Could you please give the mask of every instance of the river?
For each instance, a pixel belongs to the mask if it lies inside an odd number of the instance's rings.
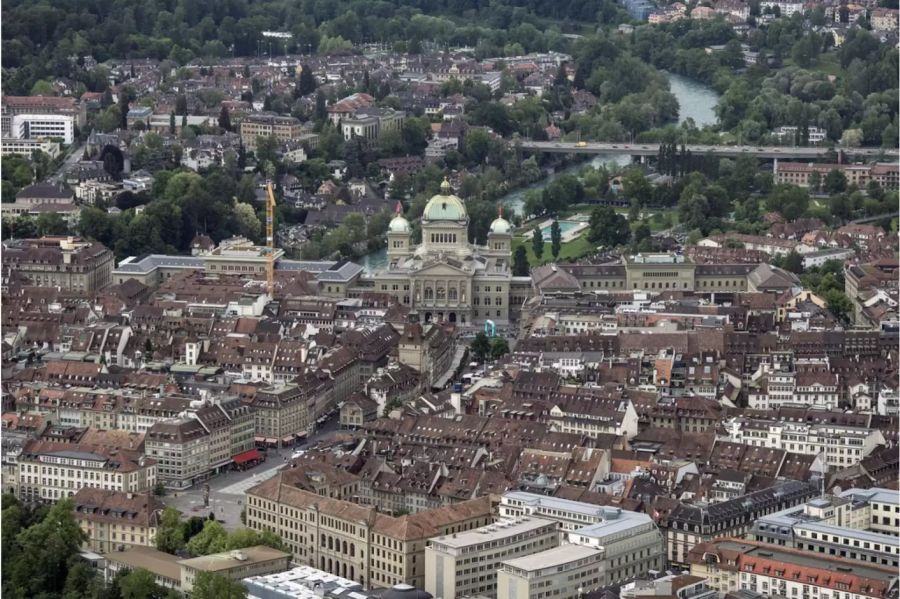
[[[670,83],[670,88],[679,103],[679,124],[691,117],[697,127],[716,123],[715,107],[719,98],[718,92],[706,85],[673,73],[666,73]],[[612,163],[624,166],[630,163],[632,157],[624,155],[604,155],[595,157],[588,163],[579,163],[560,170],[532,185],[513,191],[500,198],[507,210],[520,215],[525,196],[529,191],[542,189],[563,173],[575,173],[587,164],[596,167],[605,163]],[[358,261],[364,268],[366,272],[374,272],[387,265],[386,249],[384,248],[363,257]]]

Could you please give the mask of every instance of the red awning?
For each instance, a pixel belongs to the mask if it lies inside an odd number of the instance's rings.
[[[255,448],[249,450],[233,456],[233,462],[236,464],[243,464],[251,461],[260,459],[261,456],[259,451]]]

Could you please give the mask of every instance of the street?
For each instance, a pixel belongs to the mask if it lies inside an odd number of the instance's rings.
[[[163,498],[165,505],[174,507],[183,513],[186,519],[194,516],[207,517],[211,511],[227,530],[233,530],[243,526],[240,520],[240,514],[245,502],[247,490],[275,475],[280,468],[284,467],[294,451],[313,445],[321,438],[339,428],[339,420],[336,415],[319,426],[304,444],[288,448],[267,450],[267,460],[245,471],[229,471],[215,476],[207,481],[210,487],[209,506],[203,506],[203,498],[204,482],[185,490],[174,491],[170,489]]]
[[[66,157],[57,170],[48,180],[50,183],[58,183],[63,181],[65,173],[76,163],[80,161],[83,153],[83,150],[80,143],[75,142],[69,149]]]

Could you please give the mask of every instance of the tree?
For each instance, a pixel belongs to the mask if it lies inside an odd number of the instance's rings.
[[[561,249],[561,229],[558,220],[554,220],[551,226],[551,252],[555,260],[559,256]]]
[[[186,115],[188,112],[188,107],[186,95],[180,94],[176,98],[175,109],[175,113],[179,115]]]
[[[207,555],[224,551],[226,546],[228,536],[222,524],[213,520],[209,520],[204,523],[202,531],[191,539],[187,545],[188,551],[193,555],[198,556]]]
[[[62,235],[67,233],[69,229],[68,225],[60,213],[42,213],[35,219],[35,226],[37,230],[38,236],[45,236]]]
[[[498,360],[510,352],[510,348],[506,339],[501,337],[496,337],[491,344],[491,356],[493,360]]]
[[[164,599],[166,596],[166,590],[156,583],[155,575],[147,570],[142,568],[138,568],[123,575],[119,582],[119,586],[122,599]]]
[[[861,145],[864,138],[863,133],[861,129],[845,129],[840,139],[840,145],[848,147],[858,147]]]
[[[299,96],[305,96],[315,91],[317,87],[317,83],[312,71],[308,65],[302,65],[299,79],[297,85],[297,91]]]
[[[637,199],[641,206],[646,205],[652,197],[653,191],[653,187],[645,175],[640,169],[632,168],[625,173],[622,180],[623,191],[626,197],[630,199]]]
[[[826,174],[823,183],[823,189],[826,193],[835,194],[846,191],[847,187],[847,179],[843,172],[837,169],[833,169]]]
[[[516,248],[513,254],[513,276],[528,276],[530,269],[528,261],[526,248],[520,244]]]
[[[778,184],[772,191],[766,201],[766,206],[768,210],[779,212],[787,221],[792,221],[801,217],[807,211],[809,204],[809,196],[806,190],[792,185],[782,184]]]
[[[52,506],[42,520],[30,526],[17,535],[18,555],[9,572],[4,571],[4,578],[10,583],[4,586],[4,594],[17,598],[52,596],[60,593],[63,589],[68,573],[71,561],[87,538],[74,518],[73,504],[70,498],[61,500]]]
[[[533,251],[538,261],[542,259],[544,248],[544,241],[542,231],[538,226],[534,226],[532,234],[532,241]]]
[[[841,289],[829,289],[823,294],[823,298],[826,302],[826,306],[833,315],[844,322],[849,322],[849,315],[852,310],[852,305],[849,299]]]
[[[590,241],[602,244],[609,247],[613,247],[627,243],[629,238],[630,233],[626,219],[621,215],[617,214],[614,209],[608,206],[602,206],[594,209],[591,214],[589,223],[590,227],[588,237]]]
[[[814,192],[818,192],[821,186],[822,182],[821,176],[818,171],[813,171],[809,176],[807,185],[810,190]]]
[[[185,547],[184,530],[179,511],[173,507],[169,506],[162,511],[160,522],[155,539],[157,549],[167,553],[174,554]]]
[[[129,105],[130,99],[128,91],[124,89],[120,89],[118,93],[119,126],[122,130],[127,130],[127,115],[129,111]]]
[[[792,250],[784,259],[783,263],[783,267],[787,270],[796,274],[802,274],[804,268],[803,265],[803,259],[801,255],[795,251]]]
[[[484,362],[491,351],[492,348],[491,343],[487,336],[484,332],[477,333],[470,346],[470,349],[478,362]]]
[[[223,131],[230,132],[232,129],[230,118],[230,114],[227,106],[223,104],[219,115],[218,122],[219,126]]]
[[[247,590],[245,586],[238,581],[217,573],[202,571],[197,573],[195,578],[191,595],[192,599],[245,599],[247,596]]]
[[[316,93],[315,115],[315,120],[321,123],[325,121],[328,116],[327,112],[326,99],[324,94],[321,90]]]
[[[253,207],[246,203],[236,203],[234,210],[234,214],[235,220],[239,234],[252,240],[258,238],[262,226]]]
[[[169,131],[170,135],[175,135],[176,133],[176,121],[175,114],[174,112],[170,112],[169,123]]]

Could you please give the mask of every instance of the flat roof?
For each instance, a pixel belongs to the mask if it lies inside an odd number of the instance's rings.
[[[510,499],[520,501],[529,506],[538,506],[562,511],[566,511],[606,519],[616,516],[628,518],[632,516],[638,516],[637,512],[629,512],[620,508],[592,504],[542,495],[523,491],[509,491],[503,495],[503,499]]]
[[[555,548],[502,562],[502,565],[527,571],[531,571],[560,566],[575,561],[593,556],[602,557],[604,553],[603,549],[577,544],[565,544]]]
[[[158,576],[170,579],[174,581],[180,581],[181,573],[178,557],[149,547],[133,546],[127,550],[118,552],[112,552],[105,555],[107,560],[126,565],[131,569],[143,568]]]
[[[802,529],[820,533],[846,537],[874,543],[879,543],[886,546],[900,547],[900,537],[888,534],[880,533],[872,531],[838,526],[821,522],[802,522],[795,525],[795,529]]]
[[[551,526],[555,527],[557,523],[553,520],[531,517],[521,517],[523,518],[498,520],[492,524],[469,531],[433,538],[432,542],[446,547],[457,548],[480,544],[506,538],[523,533],[536,530],[543,527]]]
[[[748,556],[764,557],[793,565],[827,571],[837,574],[851,574],[875,580],[889,581],[896,577],[896,572],[888,568],[873,566],[860,562],[843,559],[829,559],[817,554],[804,555],[795,550],[790,552],[782,551],[776,545],[767,545],[763,547],[745,544],[738,541],[727,540],[716,543],[721,548],[732,549]]]
[[[841,493],[841,497],[850,498],[857,500],[863,500],[871,502],[883,503],[893,505],[900,505],[900,491],[883,488],[873,488],[867,489],[851,488]]]
[[[178,561],[178,564],[197,570],[212,572],[226,570],[237,566],[289,558],[290,554],[265,546],[255,546],[233,551],[225,552],[187,559]]]

